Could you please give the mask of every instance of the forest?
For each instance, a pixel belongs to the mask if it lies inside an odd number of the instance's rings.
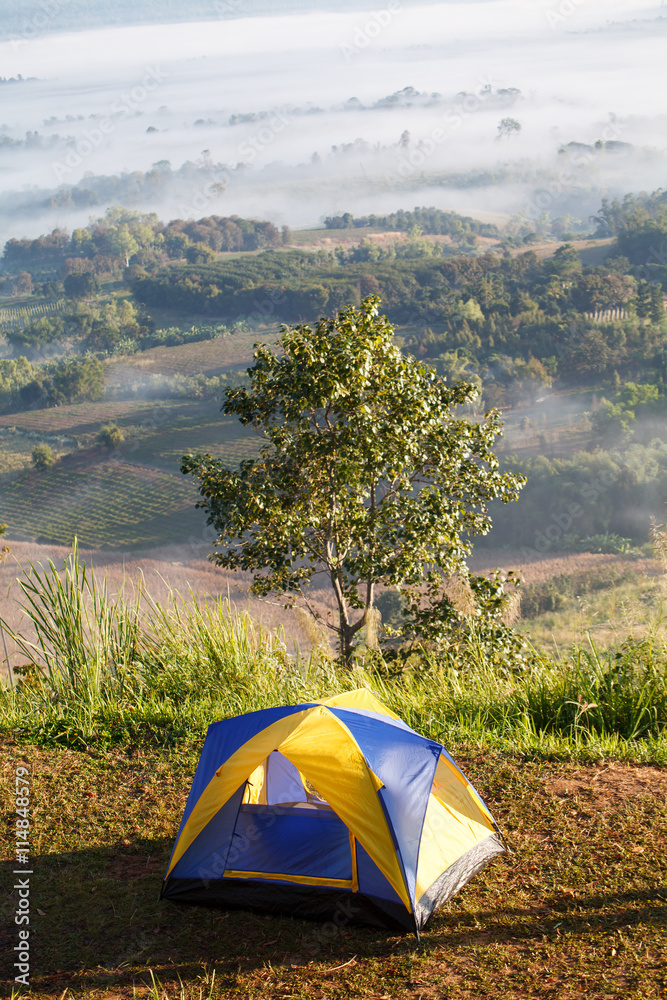
[[[4,248],[0,287],[7,301],[31,302],[32,314],[5,327],[6,355],[0,362],[0,411],[7,414],[109,397],[104,373],[115,357],[130,359],[157,348],[200,343],[278,327],[280,323],[309,322],[377,294],[405,349],[433,367],[450,382],[469,381],[480,389],[475,413],[498,406],[514,428],[503,457],[508,467],[529,478],[520,505],[498,506],[491,543],[517,544],[535,551],[624,546],[623,539],[642,539],[667,498],[667,451],[661,439],[667,408],[667,320],[665,313],[667,214],[665,193],[660,191],[603,202],[592,223],[608,254],[602,263],[585,264],[580,242],[553,242],[546,254],[470,219],[431,208],[356,218],[348,212],[326,220],[322,233],[339,234],[342,243],[308,249],[288,228],[232,215],[162,222],[157,215],[116,208],[69,234],[59,230],[35,239],[11,239]],[[134,398],[132,394],[160,392],[168,398],[208,398],[220,391],[221,380],[201,372],[171,380],[114,388],[114,398]],[[569,405],[574,425],[551,430],[550,420]]]

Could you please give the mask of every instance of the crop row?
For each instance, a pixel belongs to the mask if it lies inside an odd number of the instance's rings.
[[[123,425],[132,424],[141,426],[164,425],[174,418],[184,409],[189,409],[193,404],[179,401],[165,403],[130,400],[132,401],[110,401],[88,402],[39,410],[33,410],[0,416],[0,427],[15,427],[21,430],[31,430],[43,433],[59,433],[65,431],[83,433],[97,430],[100,424],[113,421]]]
[[[272,335],[268,336],[255,333],[234,334],[228,338],[221,338],[169,347],[156,347],[121,360],[112,359],[108,362],[107,375],[111,379],[124,377],[127,372],[139,370],[142,374],[183,375],[195,376],[201,374],[209,376],[221,374],[225,370],[244,367],[252,362],[253,344],[257,341],[270,341],[276,338]]]
[[[0,309],[0,332],[23,328],[36,318],[54,313],[62,310],[66,304],[67,299],[61,299],[54,302],[46,303],[36,303],[22,306],[6,307]]]
[[[201,528],[202,518],[194,510],[196,495],[191,483],[180,476],[120,461],[105,461],[92,466],[81,463],[60,464],[41,473],[31,471],[19,476],[11,483],[0,486],[0,509],[11,530],[34,539],[69,545],[75,535],[85,546],[121,548],[181,541],[187,533]]]

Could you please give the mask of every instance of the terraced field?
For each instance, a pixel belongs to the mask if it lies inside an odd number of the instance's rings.
[[[9,479],[15,474],[31,466],[32,462],[32,450],[38,442],[32,432],[19,431],[15,432],[11,429],[0,427],[0,479]],[[69,438],[50,435],[45,435],[45,443],[49,444],[55,456],[60,457],[72,449],[67,446]]]
[[[199,543],[206,538],[204,518],[194,507],[197,497],[193,483],[180,475],[121,460],[91,460],[91,455],[80,455],[60,462],[45,472],[28,471],[18,476],[13,482],[0,485],[0,509],[12,533],[47,542],[70,545],[75,535],[85,547],[123,549],[148,547],[175,541]]]
[[[105,400],[0,416],[0,521],[9,524],[9,538],[69,545],[76,534],[81,544],[92,548],[133,549],[184,542],[196,547],[199,556],[204,558],[211,546],[203,515],[194,508],[198,498],[194,482],[180,475],[180,459],[186,451],[209,453],[233,465],[257,452],[260,440],[236,420],[223,417],[216,399]],[[243,370],[251,363],[253,344],[258,340],[275,338],[275,325],[265,338],[262,331],[178,346],[152,349],[132,357],[112,360],[107,365],[107,386],[136,382],[143,376],[210,375]],[[92,446],[102,424],[116,422],[125,432],[126,440],[113,455]],[[49,442],[58,456],[70,451],[50,469],[40,473],[30,468],[32,446],[41,440]],[[55,435],[72,440],[61,448]]]
[[[251,429],[243,428],[236,419],[223,417],[219,414],[217,405],[209,402],[208,406],[190,405],[189,409],[184,408],[161,424],[157,422],[151,426],[142,426],[136,437],[124,445],[122,450],[132,461],[154,465],[170,470],[178,470],[182,456],[187,452],[198,452],[211,454],[228,465],[233,465],[256,454],[263,441]]]
[[[107,382],[112,384],[130,381],[141,374],[159,374],[167,376],[178,374],[192,376],[205,373],[208,377],[219,375],[227,371],[242,371],[251,363],[254,343],[258,341],[274,342],[276,335],[275,324],[267,329],[206,341],[201,341],[170,347],[158,347],[124,358],[110,360],[106,367]]]
[[[182,408],[186,409],[193,404],[186,401],[132,401],[106,401],[81,403],[39,410],[33,410],[0,416],[0,427],[16,427],[17,429],[45,434],[66,434],[75,436],[98,431],[101,424],[115,421],[119,426],[140,425],[152,420],[160,421],[165,410],[174,415]]]

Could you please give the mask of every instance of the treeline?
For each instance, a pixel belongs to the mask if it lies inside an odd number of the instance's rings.
[[[332,255],[324,252],[312,253],[304,251],[269,251],[260,255],[198,266],[178,265],[162,269],[155,274],[138,275],[131,285],[138,302],[150,306],[161,304],[171,309],[230,318],[250,315],[258,319],[271,317],[288,321],[314,318],[321,314],[339,309],[352,302],[358,303],[360,298],[359,278],[354,268],[339,267]]]
[[[636,274],[649,280],[662,282],[667,288],[667,191],[660,190],[649,194],[627,195],[622,199],[603,199],[602,206],[595,219],[597,226],[597,235],[604,237],[615,236],[618,252],[627,257]]]
[[[117,266],[128,266],[131,260],[144,264],[170,259],[186,258],[195,263],[211,258],[215,253],[229,251],[254,251],[279,246],[289,238],[289,232],[284,227],[282,232],[269,222],[213,215],[194,221],[175,220],[163,224],[155,213],[140,213],[116,207],[107,211],[103,217],[93,220],[87,227],[75,229],[71,235],[61,230],[33,239],[11,239],[5,244],[2,262],[6,269],[17,270],[59,268],[63,276],[83,272],[105,273]]]
[[[0,412],[6,413],[29,409],[45,408],[66,404],[99,400],[104,392],[104,370],[100,361],[93,358],[72,359],[36,366],[23,357],[13,360],[0,360]]]
[[[106,382],[104,368],[100,360],[90,357],[72,358],[54,363],[35,365],[23,356],[13,359],[0,359],[0,413],[6,414],[84,402],[94,402],[103,398],[116,399],[200,399],[219,398],[228,381],[226,373],[211,378],[203,374],[166,376],[152,373],[139,374],[129,382],[122,380]]]
[[[30,357],[38,358],[53,352],[53,348],[73,350],[80,354],[91,353],[100,355],[129,354],[159,346],[176,346],[187,343],[212,340],[246,330],[247,324],[242,320],[237,320],[229,327],[224,324],[200,324],[187,329],[176,327],[156,329],[154,322],[137,309],[131,300],[117,297],[99,297],[90,302],[71,302],[66,310],[53,315],[40,317],[24,327],[8,331],[4,336],[16,353],[27,353]]]
[[[387,231],[407,231],[416,226],[425,234],[434,235],[450,235],[454,237],[461,237],[473,234],[489,237],[499,237],[498,226],[480,222],[470,217],[434,208],[422,208],[418,207],[411,211],[402,210],[383,216],[373,214],[365,216],[356,217],[348,213],[325,218],[324,223],[327,229],[375,228]]]
[[[426,256],[410,259],[357,261],[348,253],[269,252],[252,257],[197,266],[178,265],[137,276],[132,287],[137,300],[149,306],[161,304],[177,310],[223,317],[249,316],[307,322],[370,294],[379,294],[390,321],[408,326],[406,348],[434,364],[449,378],[478,376],[489,388],[488,402],[503,404],[513,402],[510,387],[518,382],[521,395],[557,378],[568,384],[587,386],[613,379],[615,373],[624,379],[643,379],[648,371],[659,381],[667,375],[667,332],[662,288],[630,274],[628,259],[614,258],[601,266],[583,267],[575,248],[565,244],[550,258],[542,260],[534,253],[449,258]]]

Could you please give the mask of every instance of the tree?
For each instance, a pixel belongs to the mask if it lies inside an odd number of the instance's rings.
[[[53,373],[51,380],[51,395],[53,403],[57,404],[99,400],[102,396],[104,391],[104,368],[99,360],[91,358],[84,358],[80,360],[72,359],[61,362]]]
[[[514,135],[519,134],[522,128],[521,124],[518,120],[511,117],[504,117],[497,126],[498,134],[498,139],[507,139]]]
[[[99,282],[95,274],[92,271],[88,270],[81,273],[72,273],[66,276],[64,280],[64,286],[65,294],[70,298],[87,298],[93,296],[99,289]]]
[[[65,324],[63,320],[57,317],[49,317],[43,316],[21,329],[10,331],[6,334],[7,341],[15,348],[33,348],[38,349],[62,337],[65,331]]]
[[[209,247],[205,244],[190,244],[185,249],[185,256],[188,262],[194,264],[205,264],[210,263],[216,259],[216,253]]]
[[[55,457],[51,448],[48,444],[41,443],[35,446],[32,451],[32,463],[37,470],[42,471],[53,465],[55,461]]]
[[[109,242],[113,252],[123,259],[126,267],[129,266],[131,257],[135,255],[140,249],[140,244],[126,223],[116,227],[111,227],[108,232]]]
[[[96,437],[96,443],[111,450],[118,448],[125,439],[123,431],[114,423],[102,425]]]
[[[316,324],[282,328],[280,356],[263,344],[256,347],[253,366],[248,371],[250,386],[228,387],[222,411],[259,430],[265,441],[259,457],[231,470],[209,455],[184,455],[181,470],[196,477],[203,507],[218,535],[211,559],[221,566],[253,572],[252,592],[261,596],[282,592],[288,604],[308,600],[308,583],[323,573],[335,596],[338,623],[327,623],[338,636],[342,661],[349,664],[356,634],[371,620],[378,584],[398,588],[411,609],[437,606],[449,576],[467,572],[465,565],[473,537],[489,531],[488,501],[515,499],[522,484],[520,477],[500,473],[492,445],[501,431],[498,414],[491,412],[477,424],[459,417],[454,409],[474,397],[475,387],[463,382],[451,387],[411,355],[404,356],[394,342],[393,328],[378,313],[379,299],[372,297]]]

